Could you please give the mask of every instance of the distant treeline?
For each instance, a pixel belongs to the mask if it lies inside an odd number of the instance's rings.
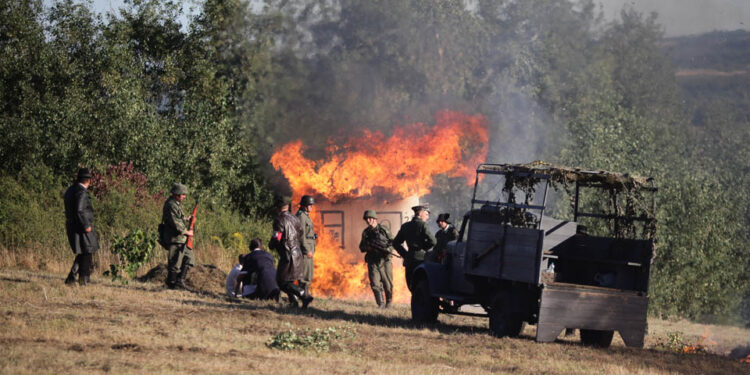
[[[388,132],[393,124],[415,121],[429,122],[438,109],[453,109],[486,115],[491,128],[490,162],[545,160],[562,164],[654,176],[660,188],[658,244],[651,287],[653,313],[700,318],[739,319],[741,301],[750,294],[750,249],[748,242],[750,138],[743,109],[720,98],[700,101],[700,121],[696,121],[696,105],[675,79],[675,66],[663,52],[662,31],[657,19],[626,10],[616,22],[604,23],[592,0],[497,0],[267,1],[263,4],[242,0],[207,0],[191,15],[189,25],[178,24],[182,12],[174,2],[163,0],[133,0],[113,14],[97,17],[86,5],[64,0],[44,9],[42,1],[20,0],[0,4],[0,157],[5,178],[28,181],[28,166],[45,166],[58,181],[70,180],[78,165],[104,170],[125,160],[146,176],[154,194],[178,179],[211,200],[212,204],[250,216],[265,215],[271,191],[279,186],[278,177],[269,171],[267,161],[276,144],[300,137],[316,152],[328,143],[328,137],[364,127]],[[463,183],[441,176],[429,200],[456,214],[467,208]],[[6,231],[9,213],[0,215],[0,231]]]

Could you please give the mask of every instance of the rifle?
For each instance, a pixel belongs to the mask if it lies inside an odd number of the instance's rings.
[[[190,223],[188,229],[188,230],[193,231],[194,229],[195,223],[195,219],[199,202],[199,198],[196,198],[196,202],[192,213]],[[188,236],[187,239],[185,246],[191,250],[193,249],[193,239],[194,235],[192,236]]]

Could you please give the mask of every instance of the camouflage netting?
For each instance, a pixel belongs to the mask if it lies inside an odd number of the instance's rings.
[[[215,266],[210,264],[204,264],[193,267],[189,272],[185,284],[193,291],[223,294],[227,277],[226,273]],[[164,284],[168,273],[166,264],[160,264],[150,270],[143,276],[136,278],[137,281],[159,284]]]
[[[541,161],[538,161],[526,164],[480,165],[479,171],[494,171],[505,172],[509,171],[533,173],[550,175],[551,181],[554,183],[566,184],[572,182],[576,182],[590,184],[596,183],[618,189],[627,189],[629,190],[647,188],[656,188],[652,178],[605,171],[602,170],[596,171],[583,170],[579,168],[574,168],[561,166],[557,166]]]

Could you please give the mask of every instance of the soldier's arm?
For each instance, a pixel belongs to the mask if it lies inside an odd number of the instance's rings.
[[[429,230],[428,224],[425,222],[423,222],[423,231],[425,235],[425,245],[427,249],[428,249],[435,246],[437,242],[435,237]]]
[[[458,230],[454,227],[452,227],[450,232],[448,233],[451,233],[450,241],[457,240],[459,235],[459,234]]]
[[[403,242],[405,241],[403,231],[401,230],[400,229],[396,236],[393,240],[393,246],[400,256],[405,257],[407,252],[405,248],[403,246]]]
[[[89,216],[87,212],[88,203],[89,199],[87,193],[83,190],[77,194],[75,198],[76,200],[76,217],[82,228],[88,232],[92,224],[90,220]]]
[[[362,231],[361,238],[359,245],[359,248],[362,253],[367,252],[366,239],[366,229]]]
[[[181,210],[179,208],[176,204],[171,204],[169,208],[170,213],[167,217],[168,221],[166,224],[172,226],[176,230],[178,234],[182,235],[188,230],[181,214]]]

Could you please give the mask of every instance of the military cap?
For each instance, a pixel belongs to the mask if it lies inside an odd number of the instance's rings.
[[[377,215],[375,211],[373,210],[368,210],[364,211],[363,219],[372,218],[377,219]]]
[[[171,194],[181,195],[185,194],[185,195],[189,193],[186,186],[180,183],[174,183],[170,191]]]
[[[87,168],[80,168],[77,173],[77,178],[80,179],[91,178],[92,176],[89,169]]]
[[[303,195],[299,203],[300,206],[306,206],[313,205],[316,203],[315,202],[313,197],[309,195]]]
[[[416,213],[417,213],[424,210],[425,211],[430,212],[428,204],[423,204],[421,205],[413,206],[411,209]]]
[[[291,201],[291,197],[284,195],[280,195],[278,194],[274,196],[274,207],[278,208],[287,205],[289,205]]]
[[[443,221],[447,223],[451,223],[450,219],[449,221],[450,214],[448,213],[443,213],[439,214],[436,220],[436,222],[438,222]]]

